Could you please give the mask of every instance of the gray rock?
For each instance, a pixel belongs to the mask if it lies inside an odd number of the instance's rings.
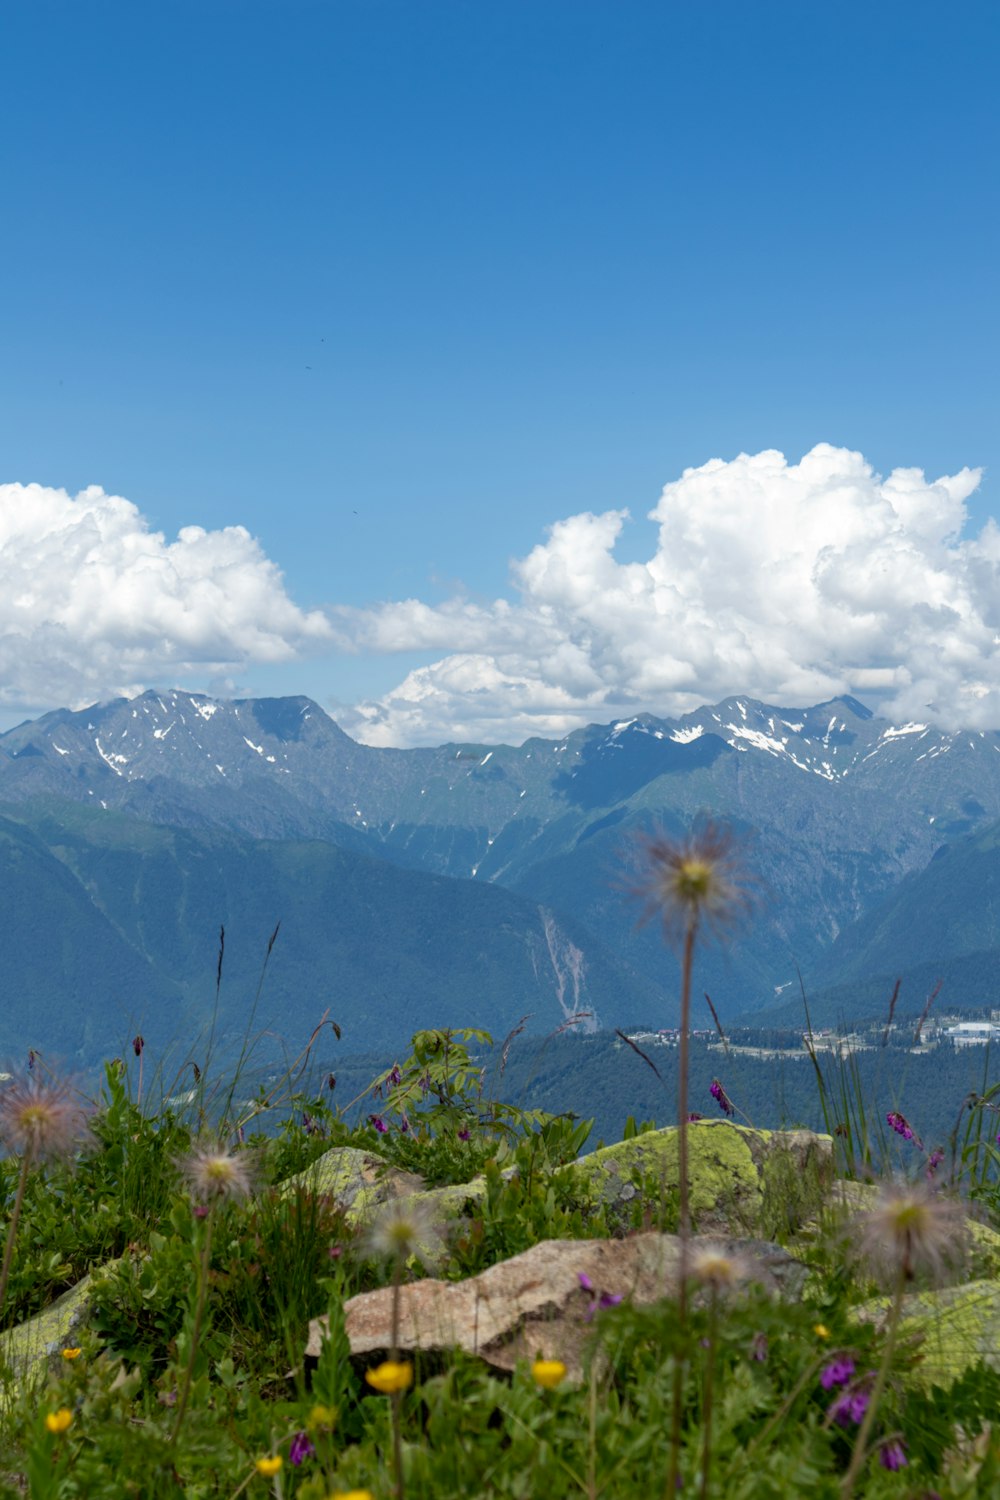
[[[647,1231],[622,1240],[548,1240],[463,1282],[446,1282],[426,1277],[400,1288],[399,1350],[443,1353],[457,1349],[478,1356],[497,1370],[512,1371],[519,1360],[542,1356],[563,1361],[570,1379],[581,1379],[596,1300],[602,1293],[624,1298],[636,1306],[648,1306],[677,1291],[680,1240],[676,1236]],[[368,1363],[389,1353],[392,1342],[392,1287],[355,1296],[345,1304],[345,1323],[352,1354]],[[805,1273],[780,1246],[758,1241],[707,1241],[695,1236],[689,1249],[693,1258],[706,1243],[749,1264],[756,1279],[776,1295],[797,1296]],[[325,1318],[311,1322],[306,1357],[319,1357],[326,1328]],[[593,1291],[581,1284],[581,1274],[587,1278]]]

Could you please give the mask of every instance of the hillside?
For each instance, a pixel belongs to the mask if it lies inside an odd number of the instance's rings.
[[[813,991],[897,966],[900,952],[927,958],[941,924],[900,906],[894,942],[869,952],[866,921],[909,878],[929,869],[937,850],[1000,819],[1000,765],[996,734],[944,734],[921,725],[892,726],[849,698],[805,709],[778,708],[739,697],[672,720],[643,716],[519,746],[447,745],[428,750],[383,750],[357,744],[308,698],[222,701],[173,691],[47,716],[0,736],[0,801],[10,807],[43,799],[201,834],[213,830],[256,840],[313,842],[478,888],[504,888],[552,912],[561,926],[587,936],[582,950],[603,953],[631,975],[626,986],[662,988],[669,970],[655,923],[636,932],[637,907],[624,889],[639,876],[635,837],[656,827],[679,833],[702,811],[726,818],[745,839],[760,899],[754,922],[724,951],[704,955],[703,982],[724,1017],[765,1009],[801,969]],[[976,920],[971,920],[942,954],[987,947]]]
[[[551,1030],[579,1010],[586,1028],[606,1016],[609,1025],[645,986],[577,926],[502,888],[407,870],[318,840],[258,841],[216,828],[196,830],[158,826],[97,809],[50,803],[21,805],[0,821],[0,855],[5,863],[0,909],[8,962],[9,997],[0,1026],[0,1050],[13,1057],[33,1047],[83,1067],[119,1050],[135,1032],[185,1051],[206,1033],[212,1011],[220,926],[227,933],[216,1041],[224,1054],[238,1047],[248,1025],[281,1038],[267,1043],[273,1053],[303,1044],[325,1011],[337,1020],[352,1051],[401,1045],[417,1027],[437,1022],[460,1026],[472,1010],[501,1036],[529,1012],[529,1029]],[[250,1018],[270,934],[280,924],[258,1011]]]

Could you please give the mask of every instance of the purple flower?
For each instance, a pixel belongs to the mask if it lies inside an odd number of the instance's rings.
[[[879,1463],[887,1470],[896,1471],[906,1466],[908,1462],[905,1451],[905,1446],[901,1439],[894,1438],[883,1443],[879,1450]]]
[[[919,1147],[921,1143],[906,1118],[899,1111],[890,1111],[886,1116],[886,1123],[906,1141],[915,1141]]]
[[[292,1438],[289,1453],[289,1461],[294,1466],[299,1466],[304,1460],[313,1456],[316,1450],[305,1431],[298,1431]]]
[[[137,1057],[141,1056],[145,1044],[143,1036],[141,1034],[137,1034],[132,1043],[134,1052]]]
[[[710,1087],[710,1093],[727,1116],[734,1114],[735,1108],[729,1098],[720,1082],[716,1079],[712,1083]]]
[[[590,1294],[590,1302],[585,1315],[585,1321],[591,1321],[598,1311],[606,1310],[619,1305],[623,1299],[622,1294],[613,1294],[605,1292],[598,1294],[590,1277],[585,1272],[578,1272],[578,1279],[581,1289]]]
[[[471,1138],[471,1131],[467,1128],[463,1128],[457,1132],[458,1140],[467,1141]]]
[[[750,1356],[755,1362],[766,1362],[768,1357],[769,1347],[767,1336],[762,1333],[757,1333],[751,1343]]]
[[[822,1370],[820,1377],[820,1382],[824,1390],[829,1391],[835,1386],[845,1385],[855,1372],[855,1365],[850,1356],[842,1355],[835,1359]]]
[[[869,1392],[863,1388],[844,1391],[830,1407],[828,1415],[840,1426],[846,1427],[852,1423],[859,1424],[863,1419],[870,1400]]]
[[[935,1149],[930,1155],[928,1159],[925,1175],[928,1180],[932,1180],[937,1169],[944,1157],[944,1152],[940,1149]]]
[[[687,1117],[688,1122],[691,1123],[701,1121],[704,1117],[703,1115],[697,1112],[690,1112]]]
[[[195,1205],[192,1210],[194,1218],[201,1220],[207,1218],[209,1213],[209,1209],[207,1205]]]
[[[326,1087],[328,1091],[333,1091],[336,1086],[336,1077],[332,1072],[327,1075],[326,1082]]]
[[[368,1123],[372,1125],[376,1131],[380,1134],[388,1133],[388,1126],[382,1117],[376,1114],[368,1115]]]
[[[401,1073],[398,1064],[394,1066],[387,1076],[386,1082],[394,1086],[400,1085],[401,1079]]]

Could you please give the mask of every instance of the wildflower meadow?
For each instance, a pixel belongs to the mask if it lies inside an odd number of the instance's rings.
[[[689,1100],[685,1057],[661,1127],[630,1124],[613,1193],[596,1191],[585,1170],[588,1122],[518,1107],[484,1089],[482,1060],[493,1040],[473,1029],[419,1032],[409,1055],[375,1077],[362,1098],[337,1105],[334,1075],[304,1094],[299,1058],[276,1086],[249,1096],[240,1076],[219,1077],[192,1056],[179,1085],[137,1037],[89,1098],[38,1055],[0,1090],[2,1265],[0,1272],[0,1495],[52,1500],[177,1496],[313,1500],[465,1500],[469,1497],[813,1497],[964,1497],[1000,1495],[1000,1200],[991,1098],[957,1100],[952,1140],[932,1144],[893,1106],[876,1122],[842,1060],[838,1093],[816,1069],[828,1130],[809,1146],[822,1167],[806,1172],[795,1131],[769,1141],[753,1213],[726,1187],[726,1141],[750,1156],[767,1134],[749,1129],[719,1077],[704,1100]],[[664,1257],[661,1290],[639,1297],[636,1280],[604,1285],[593,1271],[573,1270],[569,1306],[581,1342],[570,1356],[558,1318],[536,1320],[510,1367],[414,1331],[411,1301],[429,1277],[447,1289],[549,1243],[611,1248],[633,1239]],[[665,983],[679,983],[683,1050],[700,945],[752,918],[753,888],[728,830],[702,823],[684,841],[650,840],[639,897],[666,936]],[[382,1291],[387,1312],[379,1344],[361,1352],[350,1330],[360,1298]],[[908,1171],[871,1149],[884,1128],[911,1151]],[[318,1354],[305,1353],[318,1326]]]

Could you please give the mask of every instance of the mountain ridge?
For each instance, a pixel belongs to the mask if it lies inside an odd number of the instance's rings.
[[[77,711],[58,710],[0,735],[0,806],[15,819],[19,808],[86,806],[101,814],[199,833],[214,829],[257,842],[317,842],[412,873],[510,892],[573,933],[581,953],[590,945],[621,977],[621,1002],[601,1017],[613,1024],[660,991],[664,1016],[671,1010],[672,963],[654,922],[636,930],[637,907],[624,892],[642,881],[640,836],[656,830],[679,836],[704,812],[725,820],[747,841],[763,897],[754,920],[727,948],[699,954],[699,981],[724,1017],[764,1009],[800,969],[814,987],[835,985],[852,951],[844,938],[907,880],[925,871],[941,846],[1000,822],[1000,735],[986,731],[947,733],[922,724],[892,725],[849,696],[804,708],[778,708],[740,695],[672,719],[642,714],[515,746],[460,743],[411,750],[370,747],[355,742],[310,698],[221,700],[171,689]],[[471,993],[475,988],[475,952],[468,952]]]

